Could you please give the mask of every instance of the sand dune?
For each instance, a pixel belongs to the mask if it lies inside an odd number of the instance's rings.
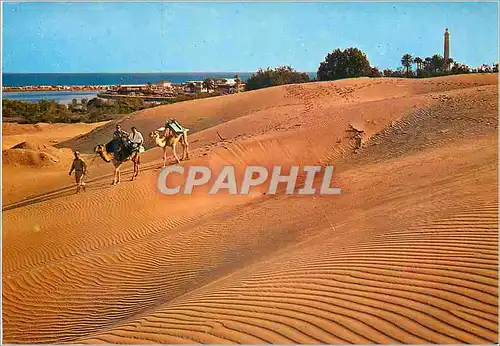
[[[165,118],[174,117],[191,129],[192,159],[182,165],[235,165],[238,171],[249,165],[334,164],[336,171],[333,182],[342,188],[342,195],[324,196],[264,195],[262,189],[247,196],[207,195],[204,187],[190,196],[162,196],[155,190],[162,150],[155,148],[143,154],[144,167],[137,180],[110,187],[112,166],[99,160],[92,164],[88,192],[75,197],[65,170],[56,166],[33,167],[8,165],[7,179],[4,165],[4,193],[3,236],[3,311],[4,341],[10,343],[362,343],[493,343],[498,341],[498,151],[498,87],[495,75],[470,75],[418,80],[390,79],[363,79],[287,86],[154,108],[122,118],[123,127],[137,126],[144,134],[161,125]],[[107,123],[77,138],[65,138],[54,144],[58,148],[69,146],[86,152],[107,139],[115,123]],[[365,129],[367,145],[354,154],[355,141],[347,131],[350,124]],[[43,177],[34,184],[25,185],[33,173]],[[28,186],[15,192],[15,183]]]
[[[60,188],[62,182],[72,183],[72,179],[64,178],[63,172],[69,171],[72,156],[71,149],[62,147],[58,148],[54,147],[60,142],[80,136],[97,127],[104,126],[106,122],[87,124],[82,123],[74,124],[50,124],[44,123],[34,124],[24,124],[4,123],[2,127],[2,140],[3,174],[2,195],[4,205],[27,198],[46,193],[52,190]],[[18,169],[18,166],[23,166],[23,169]]]
[[[45,123],[29,124],[3,123],[2,128],[2,149],[4,150],[24,141],[46,141],[52,145],[68,139],[82,135],[95,128],[105,125],[108,122],[100,122],[102,123],[84,124],[86,123],[70,124],[49,124]]]
[[[9,149],[2,151],[2,161],[3,165],[22,166],[30,166],[39,168],[45,166],[55,166],[63,160],[67,162],[71,160],[73,155],[72,150],[67,148],[61,149],[57,149],[47,143],[39,142],[22,142]]]

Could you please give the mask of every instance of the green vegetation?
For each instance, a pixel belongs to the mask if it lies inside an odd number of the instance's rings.
[[[214,80],[210,78],[206,78],[203,82],[203,83],[202,87],[207,89],[207,92],[210,92],[210,90],[215,90],[215,82]]]
[[[235,81],[236,92],[239,93],[240,89],[241,82],[242,82],[239,76],[239,75],[236,74],[234,77]]]
[[[2,108],[4,121],[14,121],[22,123],[53,122],[69,123],[80,122],[99,122],[113,119],[121,115],[162,104],[169,104],[210,97],[220,96],[221,92],[217,90],[215,80],[208,78],[203,81],[203,88],[207,89],[207,93],[184,94],[168,99],[164,99],[160,102],[146,102],[138,97],[121,97],[113,99],[94,98],[90,100],[82,99],[79,103],[75,98],[68,106],[52,101],[40,101],[36,103],[31,103],[19,101],[3,100]],[[472,69],[464,64],[456,62],[450,58],[448,69],[445,65],[444,58],[438,54],[426,58],[414,57],[408,53],[403,55],[401,59],[401,67],[396,70],[386,69],[382,72],[376,67],[371,67],[367,56],[360,49],[351,47],[343,50],[337,49],[327,55],[324,61],[320,63],[315,80],[324,81],[358,77],[393,77],[422,78],[456,74],[477,73],[498,73],[498,63],[491,66],[483,64],[480,68]],[[287,84],[304,83],[311,81],[308,74],[296,71],[290,66],[280,66],[274,69],[268,68],[266,70],[260,69],[246,81],[246,91]],[[242,82],[238,75],[234,75],[237,91]],[[148,83],[151,89],[145,93],[153,95],[152,84]],[[415,63],[415,72],[412,71]]]
[[[197,93],[193,95],[179,95],[175,98],[164,100],[160,102],[144,102],[140,97],[122,97],[115,99],[92,98],[91,100],[83,99],[79,102],[75,99],[68,105],[60,104],[54,101],[50,101],[42,100],[37,103],[32,103],[14,100],[8,100],[4,99],[2,105],[3,121],[12,121],[20,123],[29,123],[29,124],[41,122],[52,123],[75,123],[79,122],[92,123],[110,120],[118,117],[124,114],[128,114],[142,109],[154,107],[160,105],[169,104],[210,97],[220,96],[220,92],[214,92],[210,94],[204,93]]]
[[[473,69],[462,63],[456,62],[451,58],[448,59],[449,68],[445,69],[445,62],[443,57],[438,54],[434,54],[433,56],[424,58],[417,57],[413,58],[411,54],[405,54],[401,59],[402,68],[395,71],[388,69],[384,70],[383,76],[388,77],[396,77],[421,78],[434,77],[448,75],[475,73],[498,73],[498,63],[494,64],[491,66],[484,64],[478,68]],[[416,69],[414,73],[412,70],[412,64],[415,64]]]
[[[401,59],[401,63],[404,68],[406,68],[406,76],[408,77],[412,67],[412,65],[414,61],[413,56],[412,58],[411,54],[405,54]]]
[[[94,98],[90,100],[83,99],[79,104],[75,98],[69,106],[52,101],[42,100],[37,103],[32,103],[14,100],[3,100],[2,106],[3,118],[8,121],[10,119],[20,123],[36,123],[40,122],[55,123],[69,123],[84,122],[89,123],[110,120],[121,114],[125,114],[149,107],[140,98],[125,98],[117,100],[105,100],[98,98]]]
[[[344,50],[336,49],[331,53],[326,56],[324,61],[320,63],[317,73],[317,80],[322,81],[334,80],[347,78],[367,76],[379,76],[380,74],[377,68],[372,68],[366,55],[362,51],[357,48],[348,48]]]
[[[288,66],[281,66],[274,69],[268,68],[265,70],[260,69],[249,78],[246,82],[245,90],[253,90],[280,85],[289,84],[309,82],[310,80],[309,76],[305,73],[295,71],[292,67]],[[237,78],[237,84],[241,81]]]
[[[401,78],[405,77],[410,78],[414,77],[419,78],[434,77],[448,75],[470,73],[498,73],[498,62],[491,66],[484,64],[480,68],[472,69],[464,64],[456,62],[450,57],[448,62],[449,68],[445,69],[445,62],[443,57],[438,54],[423,59],[419,57],[414,57],[408,53],[403,55],[401,59],[401,67],[396,70],[386,69],[381,73],[376,67],[371,67],[368,59],[364,53],[356,48],[350,48],[343,50],[337,49],[330,53],[320,65],[317,74],[317,80],[322,81],[364,76],[371,77],[397,77]],[[415,64],[416,69],[413,73],[413,64]]]
[[[15,119],[22,123],[51,122],[71,122],[72,114],[65,105],[62,105],[52,101],[47,101],[43,100],[37,103],[31,103],[19,101],[7,100],[4,99],[2,105],[2,115],[4,119]]]

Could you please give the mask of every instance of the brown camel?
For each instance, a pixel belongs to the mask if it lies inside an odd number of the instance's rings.
[[[134,172],[132,176],[131,180],[133,180],[137,177],[139,172],[140,158],[139,151],[128,148],[123,145],[120,138],[116,138],[105,145],[101,144],[97,145],[94,151],[106,162],[112,162],[115,168],[112,185],[120,184],[120,168],[123,163],[129,160],[133,161],[134,167]],[[117,150],[113,150],[113,148],[117,148]]]
[[[189,159],[189,145],[187,139],[187,130],[182,133],[178,134],[165,130],[164,133],[161,128],[150,133],[150,136],[157,146],[163,148],[163,167],[167,166],[166,165],[166,156],[167,147],[171,147],[173,151],[174,156],[178,164],[180,162],[176,152],[176,146],[179,140],[183,148],[183,152],[181,160]]]

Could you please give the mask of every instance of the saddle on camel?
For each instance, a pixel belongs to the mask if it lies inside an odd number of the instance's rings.
[[[144,152],[144,147],[137,143],[132,142],[125,131],[121,131],[117,125],[117,131],[115,131],[113,139],[105,145],[101,144],[97,145],[94,151],[101,156],[102,159],[107,162],[111,162],[115,168],[113,179],[113,185],[120,183],[120,168],[123,163],[130,160],[134,163],[134,171],[131,180],[138,176],[139,171],[140,159],[139,153]]]

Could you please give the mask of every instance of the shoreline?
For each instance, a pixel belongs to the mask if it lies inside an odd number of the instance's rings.
[[[50,92],[68,92],[91,91],[99,91],[106,90],[117,86],[113,85],[87,85],[85,86],[33,86],[11,87],[2,87],[2,92],[45,92],[43,91]]]
[[[124,95],[105,93],[98,93],[97,96],[99,98],[116,100],[118,99],[135,98],[139,98],[146,102],[163,101],[171,100],[175,100],[177,96],[157,96],[135,95]]]
[[[74,91],[70,90],[47,91],[49,90],[35,91],[32,90],[28,91],[2,91],[2,101],[17,101],[31,103],[37,103],[43,100],[57,102],[55,103],[66,105],[71,104],[75,98],[79,102],[83,99],[91,99],[98,96],[97,95],[104,90],[78,90]]]
[[[174,86],[193,81],[202,81],[206,79],[231,79],[237,76],[243,81],[249,78],[253,74],[250,72],[181,72],[177,73],[44,73],[2,73],[3,79],[2,91],[53,91],[68,90],[72,91],[85,90],[108,89],[126,85],[156,85],[160,83],[170,83]]]

